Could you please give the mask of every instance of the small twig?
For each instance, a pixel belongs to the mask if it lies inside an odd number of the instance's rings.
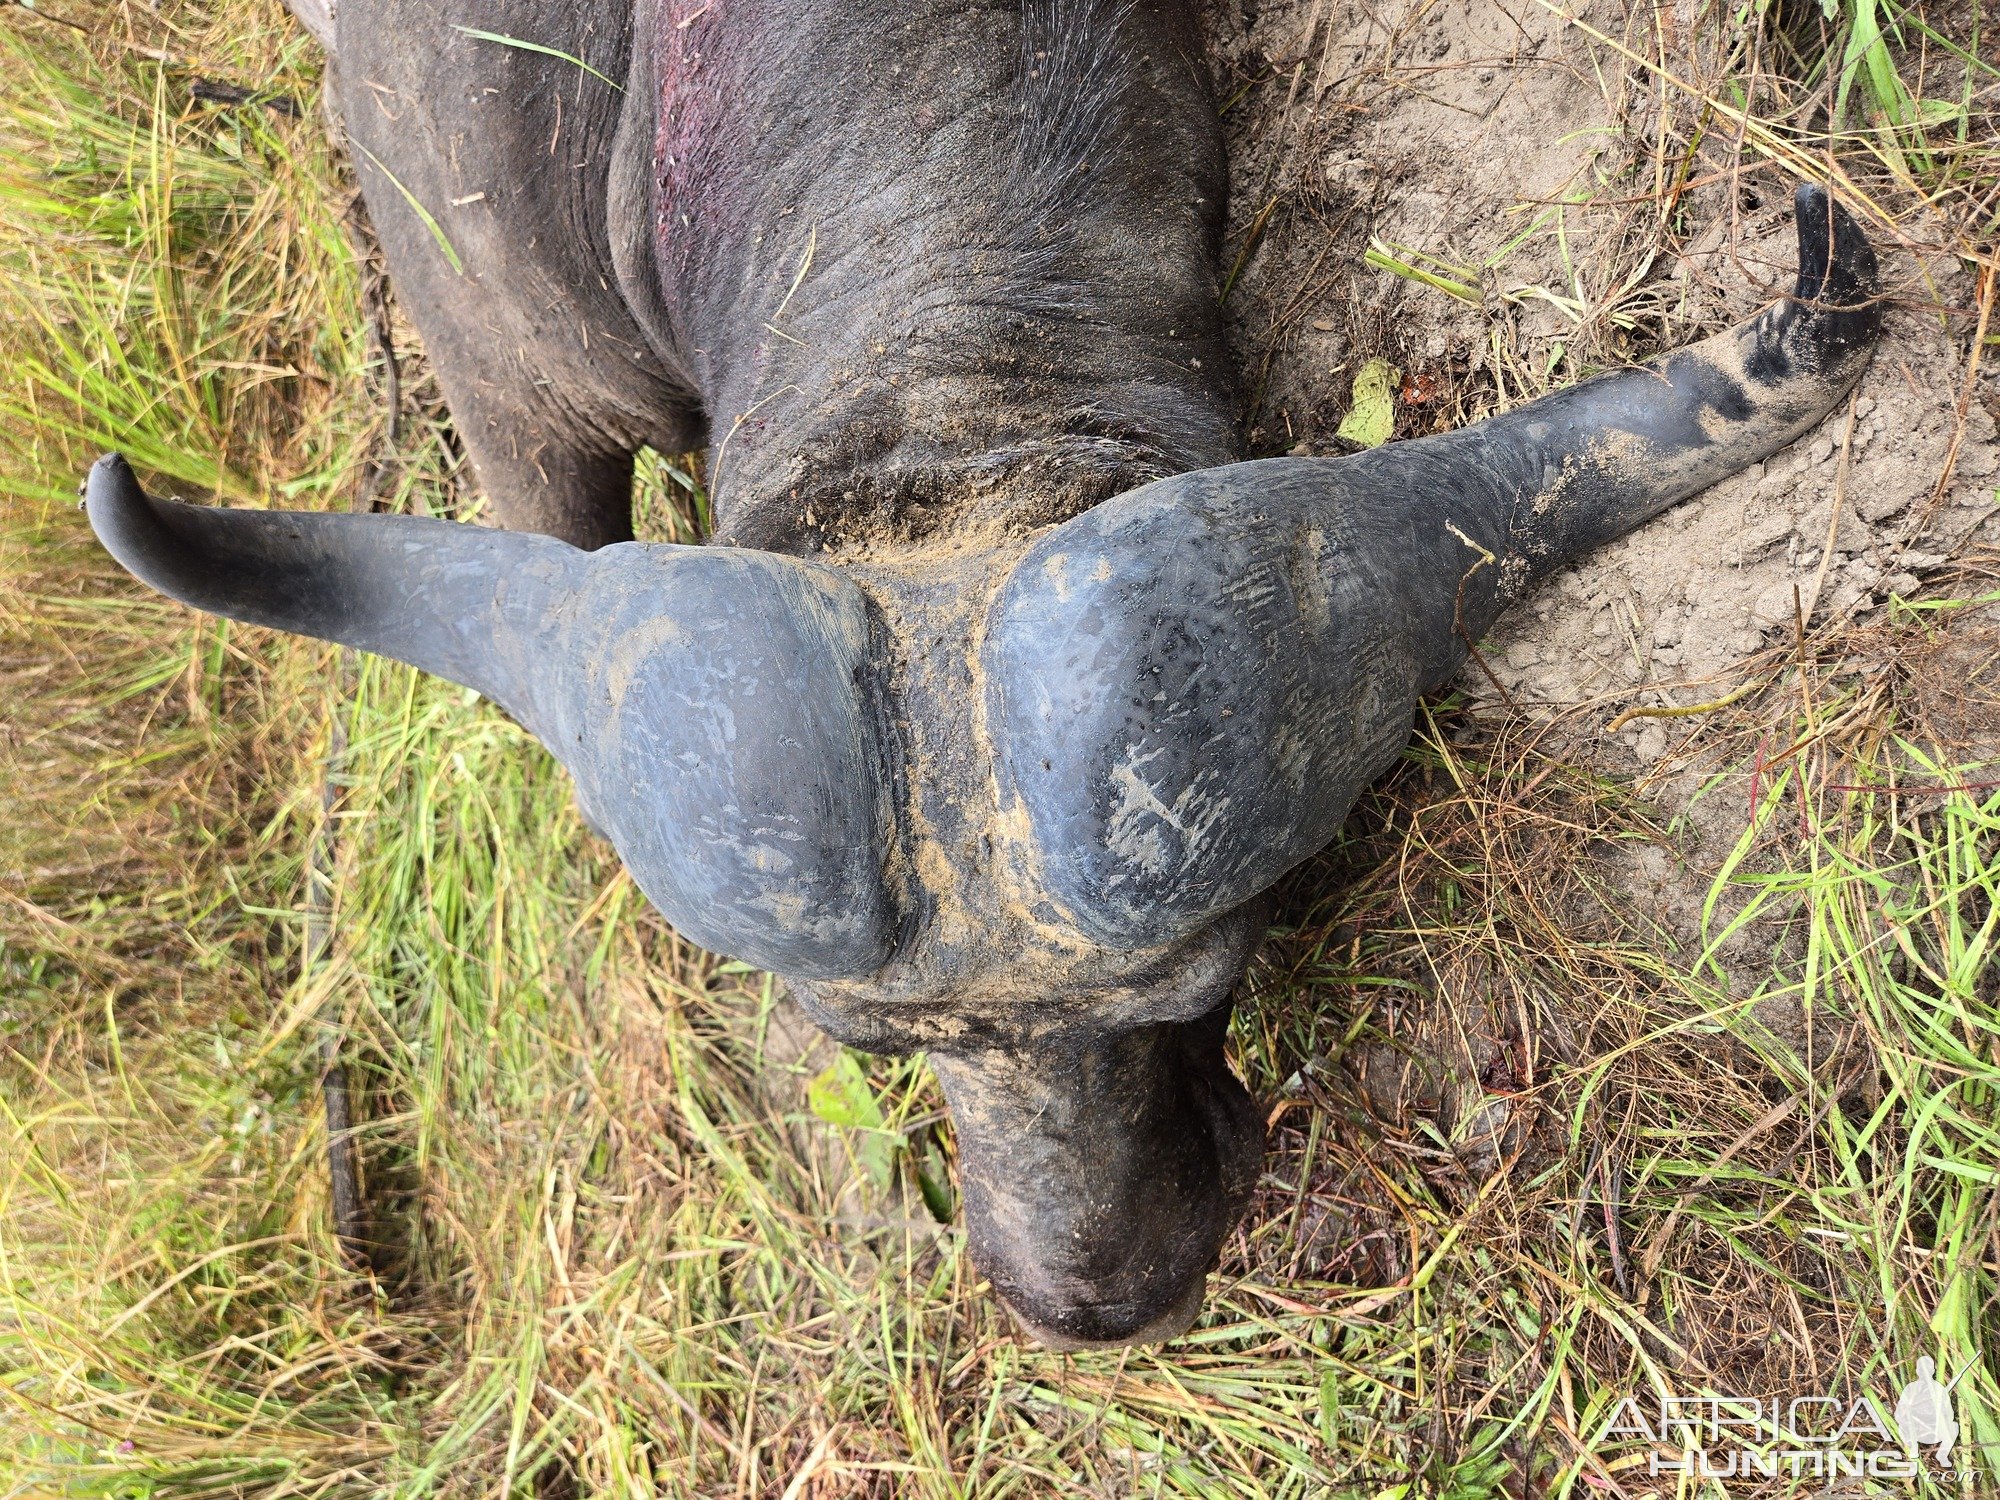
[[[23,0],[0,0],[0,10],[14,10],[39,20],[64,27],[96,40],[103,38],[104,34],[96,28],[44,10]],[[113,35],[109,38],[110,42],[126,52],[169,67],[180,67],[182,60],[163,50],[142,45]]]
[[[1896,796],[1911,795],[1947,795],[1957,793],[2000,789],[2000,779],[1976,782],[1952,783],[1933,785],[1879,785],[1836,783],[1825,783],[1822,789],[1828,790]]]
[[[1454,632],[1466,646],[1469,655],[1510,710],[1518,714],[1521,710],[1507,689],[1492,670],[1465,627],[1463,617],[1463,602],[1466,589],[1472,578],[1485,567],[1492,565],[1497,567],[1498,561],[1493,554],[1450,521],[1446,521],[1445,526],[1461,543],[1479,553],[1479,560],[1463,572],[1458,583],[1454,604]]]
[[[1621,1209],[1623,1177],[1622,1163],[1607,1152],[1600,1160],[1602,1187],[1600,1197],[1608,1250],[1615,1281],[1621,1294],[1629,1299],[1632,1294],[1623,1250],[1619,1216]]]
[[[709,472],[709,490],[712,505],[722,482],[722,466],[731,442],[739,429],[747,423],[763,407],[779,397],[788,394],[803,394],[795,384],[788,383],[768,393],[738,414],[716,450]]]
[[[1840,446],[1840,455],[1826,536],[1811,590],[1802,602],[1801,629],[1810,621],[1819,601],[1835,548],[1842,509],[1845,499],[1858,406],[1859,392],[1858,387],[1850,395],[1847,417]]]
[[[338,1036],[330,1036],[325,1044],[322,1092],[326,1121],[332,1213],[336,1238],[349,1265],[357,1270],[370,1262],[370,1249],[366,1213],[360,1183],[348,1078],[340,1057]]]
[[[394,346],[384,258],[363,198],[356,194],[347,213],[347,229],[364,272],[362,295],[368,318],[370,338],[381,360],[382,382],[381,400],[385,413],[385,429],[369,459],[353,508],[358,511],[371,511],[377,508],[384,479],[391,468],[400,443],[401,370]]]
[[[1226,304],[1241,273],[1260,242],[1279,201],[1276,195],[1269,199],[1250,224],[1241,247],[1219,293],[1218,304]]]
[[[359,1271],[370,1263],[370,1239],[360,1177],[349,1081],[341,1054],[341,1036],[337,1024],[328,1023],[321,1049],[323,1106],[326,1118],[327,1152],[334,1232],[348,1266]],[[308,978],[324,963],[332,945],[332,907],[337,861],[338,825],[334,817],[339,773],[344,762],[347,744],[344,723],[335,715],[321,790],[322,821],[308,860],[302,975]],[[350,675],[353,665],[352,652],[342,651],[342,676]]]
[[[331,1205],[335,1235],[347,1263],[355,1270],[376,1266],[376,1257],[361,1179],[352,1093],[342,1051],[342,1034],[337,1022],[329,1020],[322,1046],[322,1096],[326,1123]],[[349,214],[349,231],[367,274],[363,285],[371,336],[382,357],[382,394],[388,412],[382,434],[357,485],[350,508],[364,513],[377,507],[382,479],[390,466],[400,435],[401,380],[394,349],[379,246],[359,198]],[[345,724],[335,714],[321,789],[322,821],[309,861],[303,972],[309,974],[324,962],[332,944],[332,914],[338,855],[338,824],[334,814],[347,748]],[[350,685],[356,678],[356,652],[346,647],[340,653],[340,681]]]
[[[1760,689],[1765,683],[1752,681],[1715,700],[1684,706],[1635,707],[1624,710],[1605,726],[1604,733],[1615,734],[1633,720],[1641,718],[1669,718],[1697,715],[1720,710],[1741,701]]]
[[[88,36],[93,35],[92,28],[68,18],[43,10],[37,5],[28,4],[25,0],[0,0],[0,9],[10,8],[20,10],[37,19],[63,26]]]
[[[1985,341],[1995,300],[1996,288],[2000,288],[2000,264],[1989,261],[1982,263],[1979,315],[1965,376],[1955,410],[1955,427],[1940,474],[1922,514],[1921,525],[1927,525],[1942,504],[1954,474],[1964,439]]]

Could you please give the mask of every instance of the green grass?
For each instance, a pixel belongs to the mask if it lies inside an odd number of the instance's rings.
[[[2000,769],[1971,767],[1932,722],[1969,690],[1995,608],[1926,604],[1873,627],[1865,658],[1906,664],[1889,693],[1844,636],[1808,641],[1766,692],[1713,729],[1724,758],[1747,763],[1754,739],[1800,747],[1764,778],[1736,850],[1690,848],[1625,787],[1550,758],[1523,724],[1430,709],[1410,755],[1290,897],[1236,1026],[1237,1061],[1275,1115],[1266,1176],[1195,1333],[1164,1350],[1062,1357],[1018,1345],[952,1229],[925,1212],[919,1172],[949,1185],[950,1131],[920,1062],[870,1059],[816,1122],[784,1087],[773,982],[678,940],[579,821],[560,772],[492,708],[400,667],[194,617],[130,584],[95,551],[70,492],[94,452],[117,445],[168,490],[244,503],[346,507],[385,441],[384,381],[346,214],[351,180],[322,140],[315,58],[269,0],[166,6],[157,21],[75,0],[92,33],[0,11],[0,653],[0,1294],[0,1492],[39,1495],[723,1494],[1485,1497],[1723,1492],[1648,1479],[1645,1449],[1606,1430],[1625,1395],[1894,1391],[1923,1352],[1958,1372],[1957,1412],[2000,1473],[1996,1089],[2000,1089]],[[1922,77],[1878,78],[1931,20],[1855,3],[1811,86],[1849,89],[1848,169],[1888,206],[1916,173],[1936,203],[1981,202],[1997,171],[1963,121],[1929,105]],[[357,1082],[377,1266],[345,1266],[331,1229],[317,1077],[330,1032]],[[1713,872],[1712,951],[1670,948],[1592,854],[1611,843],[1660,845]],[[404,332],[405,413],[380,496],[391,508],[463,513],[466,500],[442,410]],[[649,534],[691,541],[705,524],[698,465],[651,456],[641,502]],[[336,740],[331,950],[303,963],[307,865]],[[286,93],[300,112],[191,103],[196,76]],[[1772,118],[1746,137],[1818,152],[1803,122]],[[1480,1163],[1503,1099],[1497,1173]]]

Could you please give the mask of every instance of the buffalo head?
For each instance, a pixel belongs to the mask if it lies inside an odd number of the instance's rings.
[[[1794,296],[1743,327],[1648,366],[1591,381],[1471,428],[1338,460],[1274,459],[1193,472],[1147,484],[1052,527],[811,556],[626,542],[588,553],[548,537],[419,519],[231,511],[150,500],[120,458],[101,460],[87,485],[90,521],[116,558],[148,584],[204,610],[389,655],[479,690],[519,718],[571,772],[583,812],[613,843],[647,897],[689,938],[780,973],[816,1022],[851,1046],[930,1053],[955,1115],[972,1249],[1016,1314],[1045,1340],[1068,1345],[1156,1340],[1182,1330],[1258,1169],[1261,1120],[1222,1055],[1230,994],[1261,934],[1264,893],[1333,837],[1354,798],[1404,747],[1418,695],[1444,682],[1504,605],[1532,580],[1791,440],[1820,419],[1859,376],[1875,332],[1873,255],[1855,225],[1817,189],[1800,190],[1801,277]]]

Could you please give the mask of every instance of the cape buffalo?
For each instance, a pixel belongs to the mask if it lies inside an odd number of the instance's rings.
[[[1455,431],[1340,458],[1245,461],[1218,293],[1227,168],[1191,0],[344,0],[321,28],[353,159],[390,265],[501,529],[409,518],[237,511],[150,500],[115,456],[93,469],[87,509],[103,544],[140,579],[201,609],[393,656],[489,694],[547,744],[651,901],[688,937],[776,972],[824,1030],[859,1049],[928,1051],[954,1112],[972,1254],[1024,1326],[1056,1346],[1154,1342],[1184,1330],[1259,1166],[1261,1117],[1223,1058],[1230,994],[1263,930],[1266,891],[1332,839],[1357,793],[1400,754],[1419,695],[1444,683],[1502,608],[1539,577],[1799,437],[1855,384],[1877,333],[1874,255],[1850,217],[1817,187],[1799,189],[1797,291],[1737,330]],[[632,454],[706,446],[715,535],[698,548],[631,541]]]

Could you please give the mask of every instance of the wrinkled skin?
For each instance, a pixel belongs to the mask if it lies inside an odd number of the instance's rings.
[[[332,35],[340,107],[385,250],[502,531],[410,519],[236,513],[149,500],[119,459],[93,470],[88,509],[104,543],[142,579],[201,608],[398,656],[493,696],[549,745],[648,896],[690,937],[776,970],[831,1035],[866,1050],[928,1049],[954,1113],[972,1252],[1023,1325],[1057,1346],[1155,1341],[1185,1329],[1258,1169],[1261,1119],[1222,1055],[1230,992],[1261,934],[1265,892],[1333,837],[1354,798],[1407,741],[1414,707],[1527,583],[1799,436],[1859,378],[1876,330],[1873,254],[1849,218],[1817,191],[1800,191],[1800,288],[1752,323],[1642,369],[1606,376],[1469,429],[1350,457],[1242,462],[1217,300],[1225,166],[1190,3],[1001,0],[642,0],[635,10],[514,0],[343,0]],[[630,543],[632,451],[708,445],[716,537],[702,549]],[[470,36],[458,26],[534,41],[590,67]]]

